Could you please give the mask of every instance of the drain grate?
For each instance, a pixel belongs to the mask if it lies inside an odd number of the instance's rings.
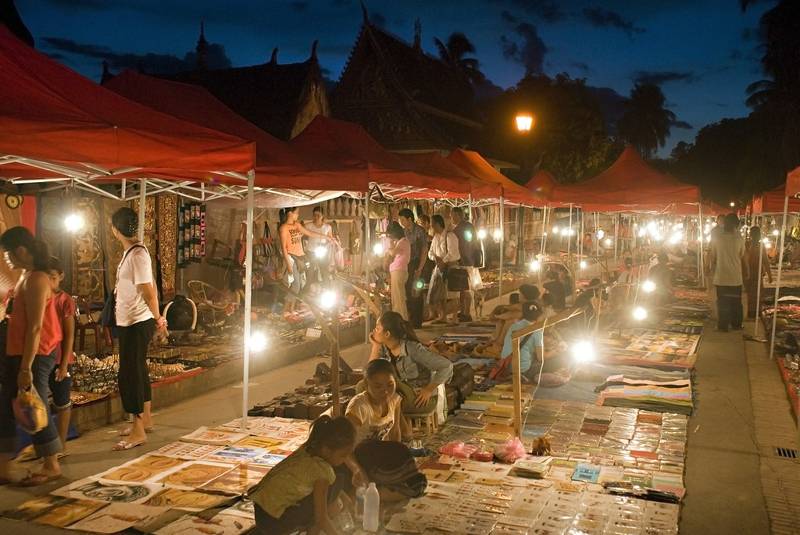
[[[779,447],[774,447],[774,452],[777,457],[785,458],[790,459],[798,459],[798,450],[789,448]]]

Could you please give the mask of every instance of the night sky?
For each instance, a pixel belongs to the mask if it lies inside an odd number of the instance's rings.
[[[516,83],[527,70],[553,75],[562,72],[587,80],[588,85],[611,88],[625,96],[636,79],[659,82],[680,122],[661,154],[666,156],[678,140],[691,141],[700,127],[725,117],[745,116],[745,87],[761,77],[757,35],[758,18],[772,3],[762,0],[742,14],[737,0],[400,0],[388,1],[366,0],[372,21],[411,42],[415,18],[421,20],[423,48],[434,53],[433,37],[445,40],[452,31],[463,31],[475,44],[482,69],[494,83],[504,88]],[[17,0],[17,6],[39,49],[97,81],[105,58],[114,70],[143,64],[146,70],[175,71],[194,65],[193,53],[201,20],[205,21],[207,40],[214,45],[211,65],[249,65],[268,61],[272,48],[279,47],[279,63],[306,60],[313,40],[319,39],[318,57],[329,78],[337,80],[363,20],[358,0]]]

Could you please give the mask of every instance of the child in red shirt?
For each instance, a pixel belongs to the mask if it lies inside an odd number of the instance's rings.
[[[65,454],[67,437],[71,415],[71,402],[70,395],[72,383],[70,367],[75,361],[73,350],[75,333],[76,315],[76,306],[72,297],[59,288],[64,278],[64,271],[62,262],[57,257],[51,257],[48,272],[54,297],[54,306],[61,325],[63,336],[60,346],[55,350],[56,366],[50,377],[50,387],[55,411],[58,416],[57,427],[63,450],[62,454]]]

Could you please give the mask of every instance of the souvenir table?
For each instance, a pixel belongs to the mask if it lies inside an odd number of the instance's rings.
[[[241,432],[239,419],[215,428],[202,427],[163,447],[100,473],[74,482],[52,491],[50,495],[29,500],[13,510],[3,513],[4,517],[91,533],[115,533],[132,528],[158,534],[197,533],[220,535],[245,533],[255,525],[252,503],[243,498],[244,493],[261,479],[277,463],[299,447],[306,439],[309,429],[309,422],[279,418],[249,418],[247,431]],[[197,513],[210,508],[220,508],[210,516]]]
[[[628,377],[621,374],[608,377],[605,382],[596,389],[599,393],[598,404],[607,406],[644,408],[661,412],[669,412],[690,415],[693,409],[692,396],[692,384],[689,378],[660,381]]]

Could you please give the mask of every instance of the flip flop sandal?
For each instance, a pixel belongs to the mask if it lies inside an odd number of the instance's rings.
[[[122,451],[129,450],[142,445],[145,444],[145,440],[134,442],[130,442],[126,440],[122,440],[116,443],[112,449],[112,451]]]
[[[21,451],[16,460],[19,462],[31,462],[37,460],[39,457],[35,451],[32,447],[27,447]]]
[[[38,474],[31,473],[23,479],[17,483],[18,486],[23,487],[33,487],[38,486],[52,482],[60,479],[64,476],[62,474],[52,475],[37,473]]]
[[[119,431],[118,436],[122,437],[126,437],[130,435],[132,430],[130,428],[126,428]],[[153,433],[154,431],[154,426],[150,426],[152,427],[147,427],[144,429],[146,433]]]

